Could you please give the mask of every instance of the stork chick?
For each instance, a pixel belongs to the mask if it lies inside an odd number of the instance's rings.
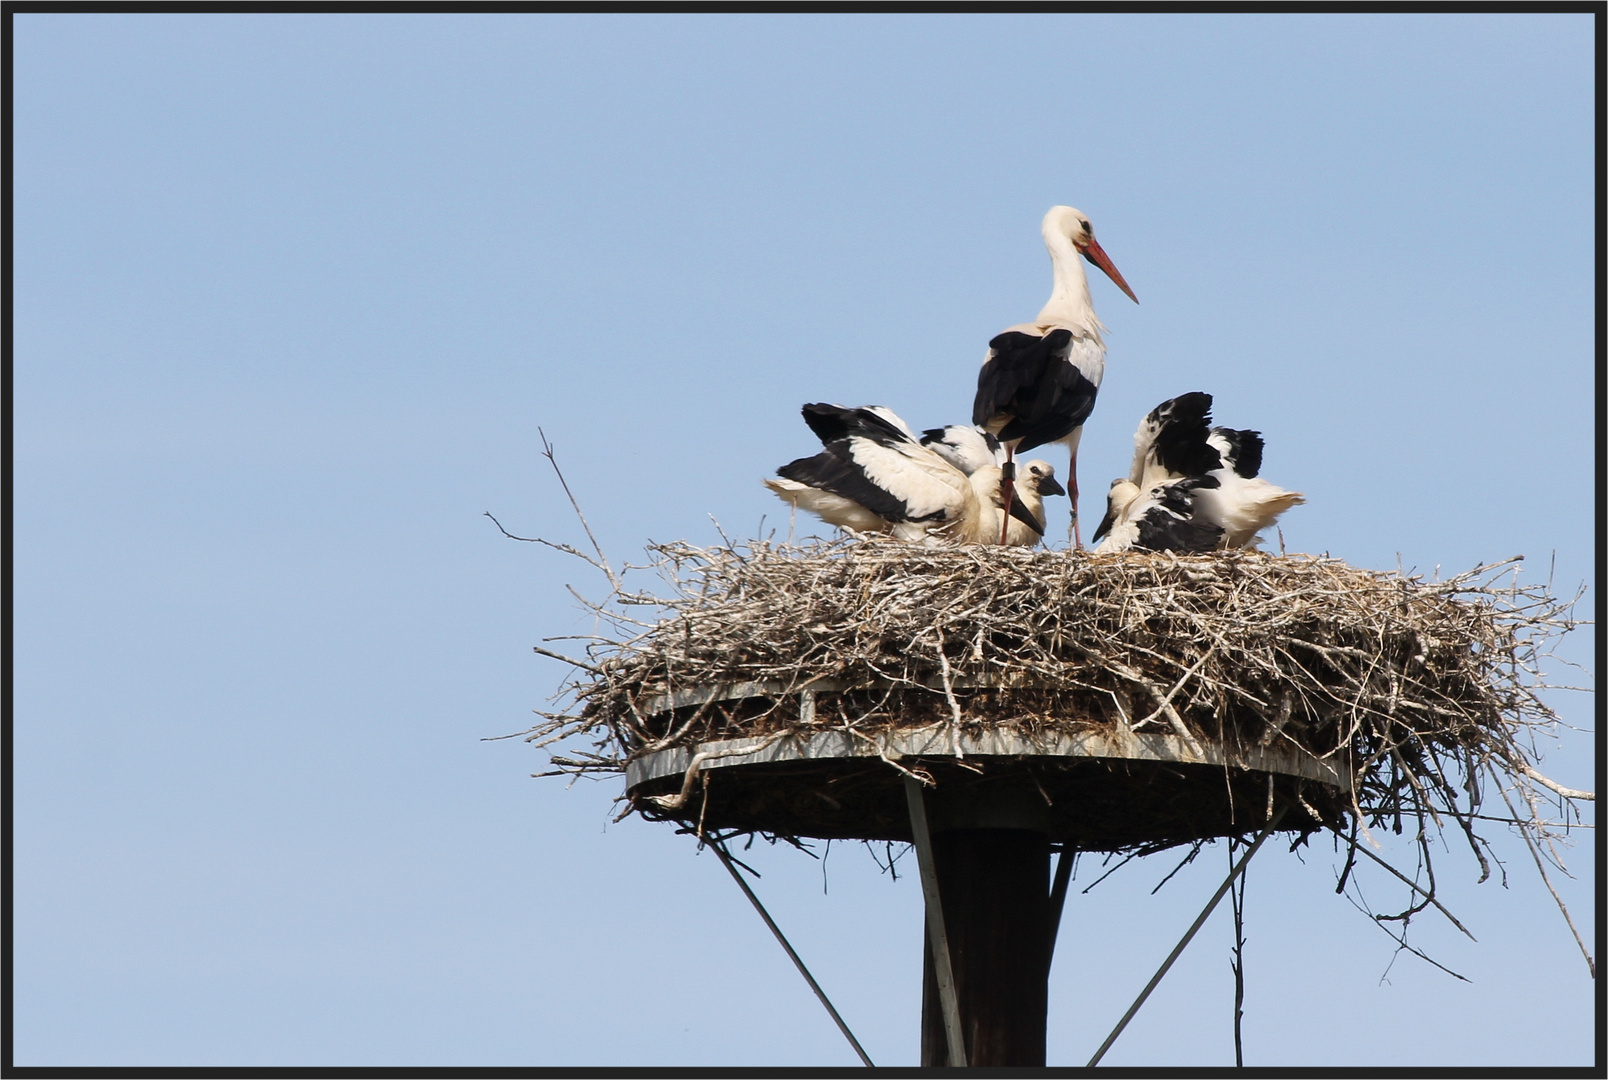
[[[1042,540],[1046,525],[1044,499],[1049,496],[1066,495],[1066,489],[1055,479],[1053,466],[1045,461],[1036,459],[1018,464],[1020,469],[1008,510],[1002,474],[999,483],[990,490],[988,505],[992,511],[991,520],[1003,520],[1004,530],[996,528],[992,532],[1003,535],[1006,546],[1035,546]],[[991,535],[986,543],[997,543],[997,535]]]
[[[1210,426],[1211,395],[1194,391],[1162,403],[1145,416],[1135,433],[1135,452],[1129,476],[1112,481],[1105,516],[1094,534],[1098,553],[1135,549],[1192,552],[1256,546],[1258,532],[1274,523],[1281,513],[1306,501],[1301,494],[1276,487],[1258,476],[1265,444],[1259,432]]]
[[[766,485],[783,500],[814,513],[829,523],[858,532],[886,532],[910,543],[993,543],[1003,531],[999,467],[985,464],[967,473],[918,441],[899,417],[883,407],[848,408],[826,404],[804,405],[803,417],[825,445],[822,453],[785,464]],[[1035,520],[1031,504],[1016,507],[1010,543],[1035,544],[1042,533],[1042,495],[1038,495],[1039,515]],[[1051,469],[1034,479],[1035,492],[1058,493]]]

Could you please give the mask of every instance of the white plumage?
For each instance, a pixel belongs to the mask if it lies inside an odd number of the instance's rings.
[[[1202,488],[1196,495],[1197,513],[1223,529],[1222,546],[1226,548],[1256,547],[1259,542],[1258,533],[1274,524],[1280,515],[1289,509],[1306,501],[1301,493],[1280,488],[1259,476],[1263,442],[1258,432],[1215,428],[1207,442],[1218,450],[1225,464],[1207,474],[1219,480],[1218,488]],[[1235,460],[1241,446],[1230,444],[1234,436],[1253,436],[1255,443],[1255,465],[1247,473],[1245,464]]]
[[[1033,322],[1010,327],[990,341],[989,350],[979,374],[972,421],[1005,444],[1007,464],[1017,454],[1054,441],[1067,445],[1070,456],[1069,478],[1074,536],[1078,539],[1076,461],[1083,424],[1092,411],[1105,366],[1104,326],[1095,315],[1081,256],[1095,263],[1137,304],[1136,297],[1098,243],[1084,214],[1070,207],[1055,206],[1045,215],[1041,231],[1052,262],[1053,292]]]
[[[823,403],[803,406],[803,417],[824,443],[822,453],[785,464],[766,485],[783,500],[818,515],[828,523],[859,532],[886,532],[909,542],[997,543],[1004,528],[1000,468],[975,455],[968,459],[975,467],[964,470],[916,439],[902,419],[883,407],[847,408]],[[1043,469],[1034,479],[1032,500],[1024,499],[1006,536],[1008,544],[1037,544],[1043,529],[1042,497],[1061,490],[1046,462],[1034,462]],[[960,436],[970,450],[976,448]]]
[[[998,440],[986,432],[971,426],[956,424],[941,428],[927,429],[919,441],[968,475],[984,467],[1003,464],[1005,452]]]
[[[1306,501],[1300,493],[1284,490],[1259,477],[1264,444],[1259,432],[1210,426],[1211,395],[1195,392],[1162,402],[1141,421],[1135,435],[1135,452],[1129,476],[1112,481],[1106,514],[1095,534],[1098,553],[1133,549],[1200,552],[1220,548],[1255,547],[1258,532],[1272,525],[1283,512]]]

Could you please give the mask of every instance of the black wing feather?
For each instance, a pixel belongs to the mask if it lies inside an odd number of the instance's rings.
[[[1057,329],[1042,337],[1015,331],[1002,333],[990,341],[991,355],[980,370],[972,423],[982,427],[1004,415],[1010,418],[997,435],[1002,442],[1017,441],[1017,454],[1063,438],[1082,425],[1092,412],[1098,388],[1067,360],[1072,339],[1071,330]]]
[[[930,446],[934,443],[945,443],[948,427],[924,429],[919,440],[920,444],[924,446]],[[989,452],[997,452],[1001,442],[993,435],[979,429],[976,433],[981,436]]]
[[[867,407],[848,408],[826,403],[811,403],[803,406],[801,412],[805,421],[824,445],[855,436],[867,438],[883,446],[890,446],[911,442],[910,436]]]
[[[1168,551],[1186,553],[1203,553],[1215,550],[1224,532],[1220,527],[1197,519],[1179,519],[1153,507],[1136,521],[1138,535],[1133,547],[1153,551]]]
[[[1247,479],[1256,477],[1260,471],[1264,449],[1264,441],[1259,431],[1214,428],[1212,433],[1220,437],[1230,445],[1229,464],[1237,474]]]
[[[1154,448],[1157,460],[1173,476],[1200,476],[1223,465],[1219,452],[1206,441],[1211,432],[1210,424],[1211,395],[1203,392],[1190,392],[1164,402],[1151,411],[1145,421],[1157,426]]]
[[[1135,522],[1138,533],[1134,546],[1148,550],[1199,553],[1213,551],[1221,539],[1224,530],[1215,524],[1193,517],[1194,492],[1199,489],[1220,487],[1218,478],[1206,476],[1189,478],[1159,486],[1159,505],[1148,510]]]
[[[943,510],[917,518],[912,516],[906,503],[869,479],[862,468],[851,456],[851,440],[841,439],[829,443],[824,451],[811,457],[798,459],[778,468],[777,473],[782,477],[849,499],[889,522],[944,519]]]

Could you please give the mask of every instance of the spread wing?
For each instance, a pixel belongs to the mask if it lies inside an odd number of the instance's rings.
[[[1209,441],[1218,451],[1224,463],[1240,476],[1247,479],[1256,478],[1260,471],[1264,449],[1264,441],[1259,431],[1250,430],[1237,430],[1219,427],[1212,429]]]
[[[830,442],[820,454],[791,462],[777,470],[780,476],[849,499],[890,523],[952,520],[962,512],[969,489],[966,477],[936,454],[907,438],[890,445],[869,437],[855,436]]]
[[[1135,433],[1135,450],[1130,475],[1133,482],[1148,491],[1157,484],[1169,479],[1202,475],[1221,466],[1218,449],[1209,443],[1212,396],[1202,392],[1191,392],[1163,402],[1144,417]]]
[[[875,406],[851,408],[825,403],[811,403],[803,406],[801,410],[804,420],[824,445],[853,436],[869,438],[885,445],[894,445],[915,440],[905,422],[885,407]]]

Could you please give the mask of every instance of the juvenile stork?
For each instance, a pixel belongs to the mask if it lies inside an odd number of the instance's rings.
[[[1265,444],[1259,432],[1210,426],[1211,395],[1195,391],[1161,403],[1141,421],[1135,435],[1135,452],[1129,476],[1112,481],[1105,516],[1094,535],[1100,553],[1134,549],[1192,552],[1256,546],[1258,532],[1272,525],[1283,511],[1306,501],[1300,493],[1284,490],[1258,477]]]
[[[999,475],[999,480],[990,491],[990,502],[998,519],[1004,523],[1004,543],[1008,546],[1034,546],[1042,539],[1046,524],[1044,497],[1066,494],[1066,489],[1055,479],[1053,466],[1043,460],[1031,460],[1021,463],[1021,472],[1015,484],[1009,514],[1005,512],[1003,474],[997,465],[987,470]],[[993,542],[992,529],[986,542]]]
[[[1125,477],[1113,480],[1108,493],[1106,514],[1094,533],[1096,555],[1132,549],[1189,553],[1207,552],[1222,546],[1223,529],[1199,513],[1198,499],[1202,488],[1216,483],[1210,477],[1174,477],[1144,490]]]
[[[1073,537],[1078,547],[1082,546],[1078,516],[1077,453],[1083,425],[1092,411],[1104,369],[1103,323],[1096,317],[1080,255],[1096,265],[1137,304],[1137,297],[1095,239],[1087,217],[1072,207],[1055,206],[1044,216],[1041,232],[1052,262],[1053,292],[1033,323],[1014,325],[992,339],[979,375],[972,422],[998,438],[1005,448],[1005,499],[1008,506],[1013,497],[1014,455],[1056,441],[1069,447],[1069,479]]]
[[[956,424],[924,431],[920,441],[970,477],[999,475],[1000,483],[990,490],[988,502],[1004,525],[1003,542],[1008,546],[1032,546],[1042,538],[1046,523],[1043,506],[1045,497],[1066,494],[1066,489],[1055,479],[1053,467],[1046,461],[1032,460],[1021,464],[1023,475],[1015,485],[1010,514],[1005,515],[1002,465],[1005,450],[993,436],[974,427]]]
[[[918,441],[902,419],[883,407],[848,408],[822,403],[803,406],[803,417],[825,446],[821,453],[786,464],[765,484],[783,500],[814,513],[830,524],[860,532],[886,532],[909,542],[993,543],[1003,533],[1011,543],[1035,545],[1043,532],[1042,500],[1035,520],[1033,505],[1018,501],[1012,512],[1019,526],[1013,531],[1005,529],[1000,468],[984,464],[968,473]],[[1051,473],[1036,480],[1036,492],[1053,493],[1058,487]]]
[[[981,468],[992,465],[1002,465],[1005,459],[1003,447],[995,437],[975,427],[957,424],[944,427],[928,429],[923,432],[920,442],[969,475]]]

